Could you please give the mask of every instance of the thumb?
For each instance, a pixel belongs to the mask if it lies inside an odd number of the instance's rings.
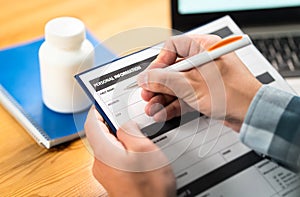
[[[103,119],[95,108],[94,106],[89,110],[84,127],[85,133],[88,141],[94,153],[94,154],[98,159],[101,158],[110,156],[112,150],[119,149],[121,150],[124,149],[122,144],[115,138],[115,136],[110,133],[107,127],[103,122]]]
[[[127,151],[127,158],[120,163],[123,165],[123,169],[130,171],[140,172],[151,171],[155,169],[158,169],[167,165],[169,165],[169,161],[163,153],[152,141],[142,134],[136,123],[132,121],[123,125],[117,132],[117,136],[120,142],[126,147]]]
[[[148,152],[153,151],[158,149],[158,147],[150,140],[145,136],[143,135],[135,122],[131,121],[129,121],[120,127],[117,132],[117,137],[125,147],[128,151],[137,152]]]
[[[165,94],[175,96],[179,98],[183,99],[189,95],[193,90],[192,86],[188,83],[188,81],[185,77],[183,72],[165,71],[167,70],[161,69],[150,69],[152,70],[145,71],[141,73],[138,77],[138,84],[144,89],[151,92]]]

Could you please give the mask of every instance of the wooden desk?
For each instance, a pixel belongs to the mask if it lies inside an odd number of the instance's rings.
[[[46,150],[35,143],[35,142],[7,111],[0,104],[0,196],[99,196],[106,195],[105,191],[102,186],[95,181],[91,173],[91,169],[93,158],[87,150],[82,140],[78,140],[71,143],[60,146],[50,150]],[[112,35],[128,29],[146,26],[151,26],[170,27],[169,0],[59,0],[32,0],[28,1],[8,0],[0,0],[0,49],[15,44],[28,41],[42,36],[45,23],[50,19],[59,16],[74,16],[83,20],[86,25],[97,38],[104,40],[108,38]]]

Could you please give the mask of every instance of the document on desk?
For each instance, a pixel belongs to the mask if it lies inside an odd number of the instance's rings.
[[[241,143],[237,133],[226,127],[222,123],[204,116],[196,112],[192,112],[163,123],[157,123],[143,112],[146,102],[141,99],[141,88],[126,89],[126,87],[136,80],[136,76],[145,69],[155,58],[163,45],[158,45],[90,70],[77,75],[76,78],[88,95],[94,100],[98,110],[113,130],[117,129],[121,124],[130,120],[137,122],[143,133],[162,149],[170,161],[177,180],[177,196],[199,196],[203,197],[212,196],[268,196],[272,197],[279,196],[296,196],[300,193],[299,176],[258,155]],[[236,51],[237,54],[254,75],[263,83],[288,91],[294,92],[285,81],[252,44]],[[237,25],[227,16],[191,31],[186,34],[204,34],[213,33],[223,37],[243,33]]]

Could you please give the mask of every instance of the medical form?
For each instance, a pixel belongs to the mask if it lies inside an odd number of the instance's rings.
[[[179,117],[163,123],[158,123],[144,113],[146,103],[141,97],[141,88],[125,88],[130,84],[135,81],[138,74],[144,70],[156,57],[163,45],[157,45],[96,68],[77,75],[76,78],[84,90],[96,104],[101,114],[108,123],[112,130],[116,130],[120,125],[130,120],[136,121],[144,134],[160,147],[169,160],[175,174],[177,183],[177,196],[199,196],[203,197],[214,196],[262,196],[266,197],[289,196],[296,196],[300,193],[299,176],[252,151],[240,142],[238,134],[218,121],[205,116],[197,112],[190,112]],[[236,53],[253,74],[263,83],[288,91],[294,92],[254,46],[251,45],[236,51]],[[213,33],[223,37],[244,34],[228,15],[187,33],[188,34],[204,34]]]

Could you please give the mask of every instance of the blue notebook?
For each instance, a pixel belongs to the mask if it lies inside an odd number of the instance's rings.
[[[27,43],[0,50],[0,102],[20,123],[31,135],[37,142],[47,148],[50,148],[58,144],[78,138],[83,132],[84,123],[88,110],[74,114],[63,114],[52,111],[43,104],[41,92],[38,53],[39,48],[45,39],[41,38]],[[96,48],[95,53],[95,60],[96,66],[112,60],[116,57],[114,54],[102,45],[88,32],[87,37]]]

